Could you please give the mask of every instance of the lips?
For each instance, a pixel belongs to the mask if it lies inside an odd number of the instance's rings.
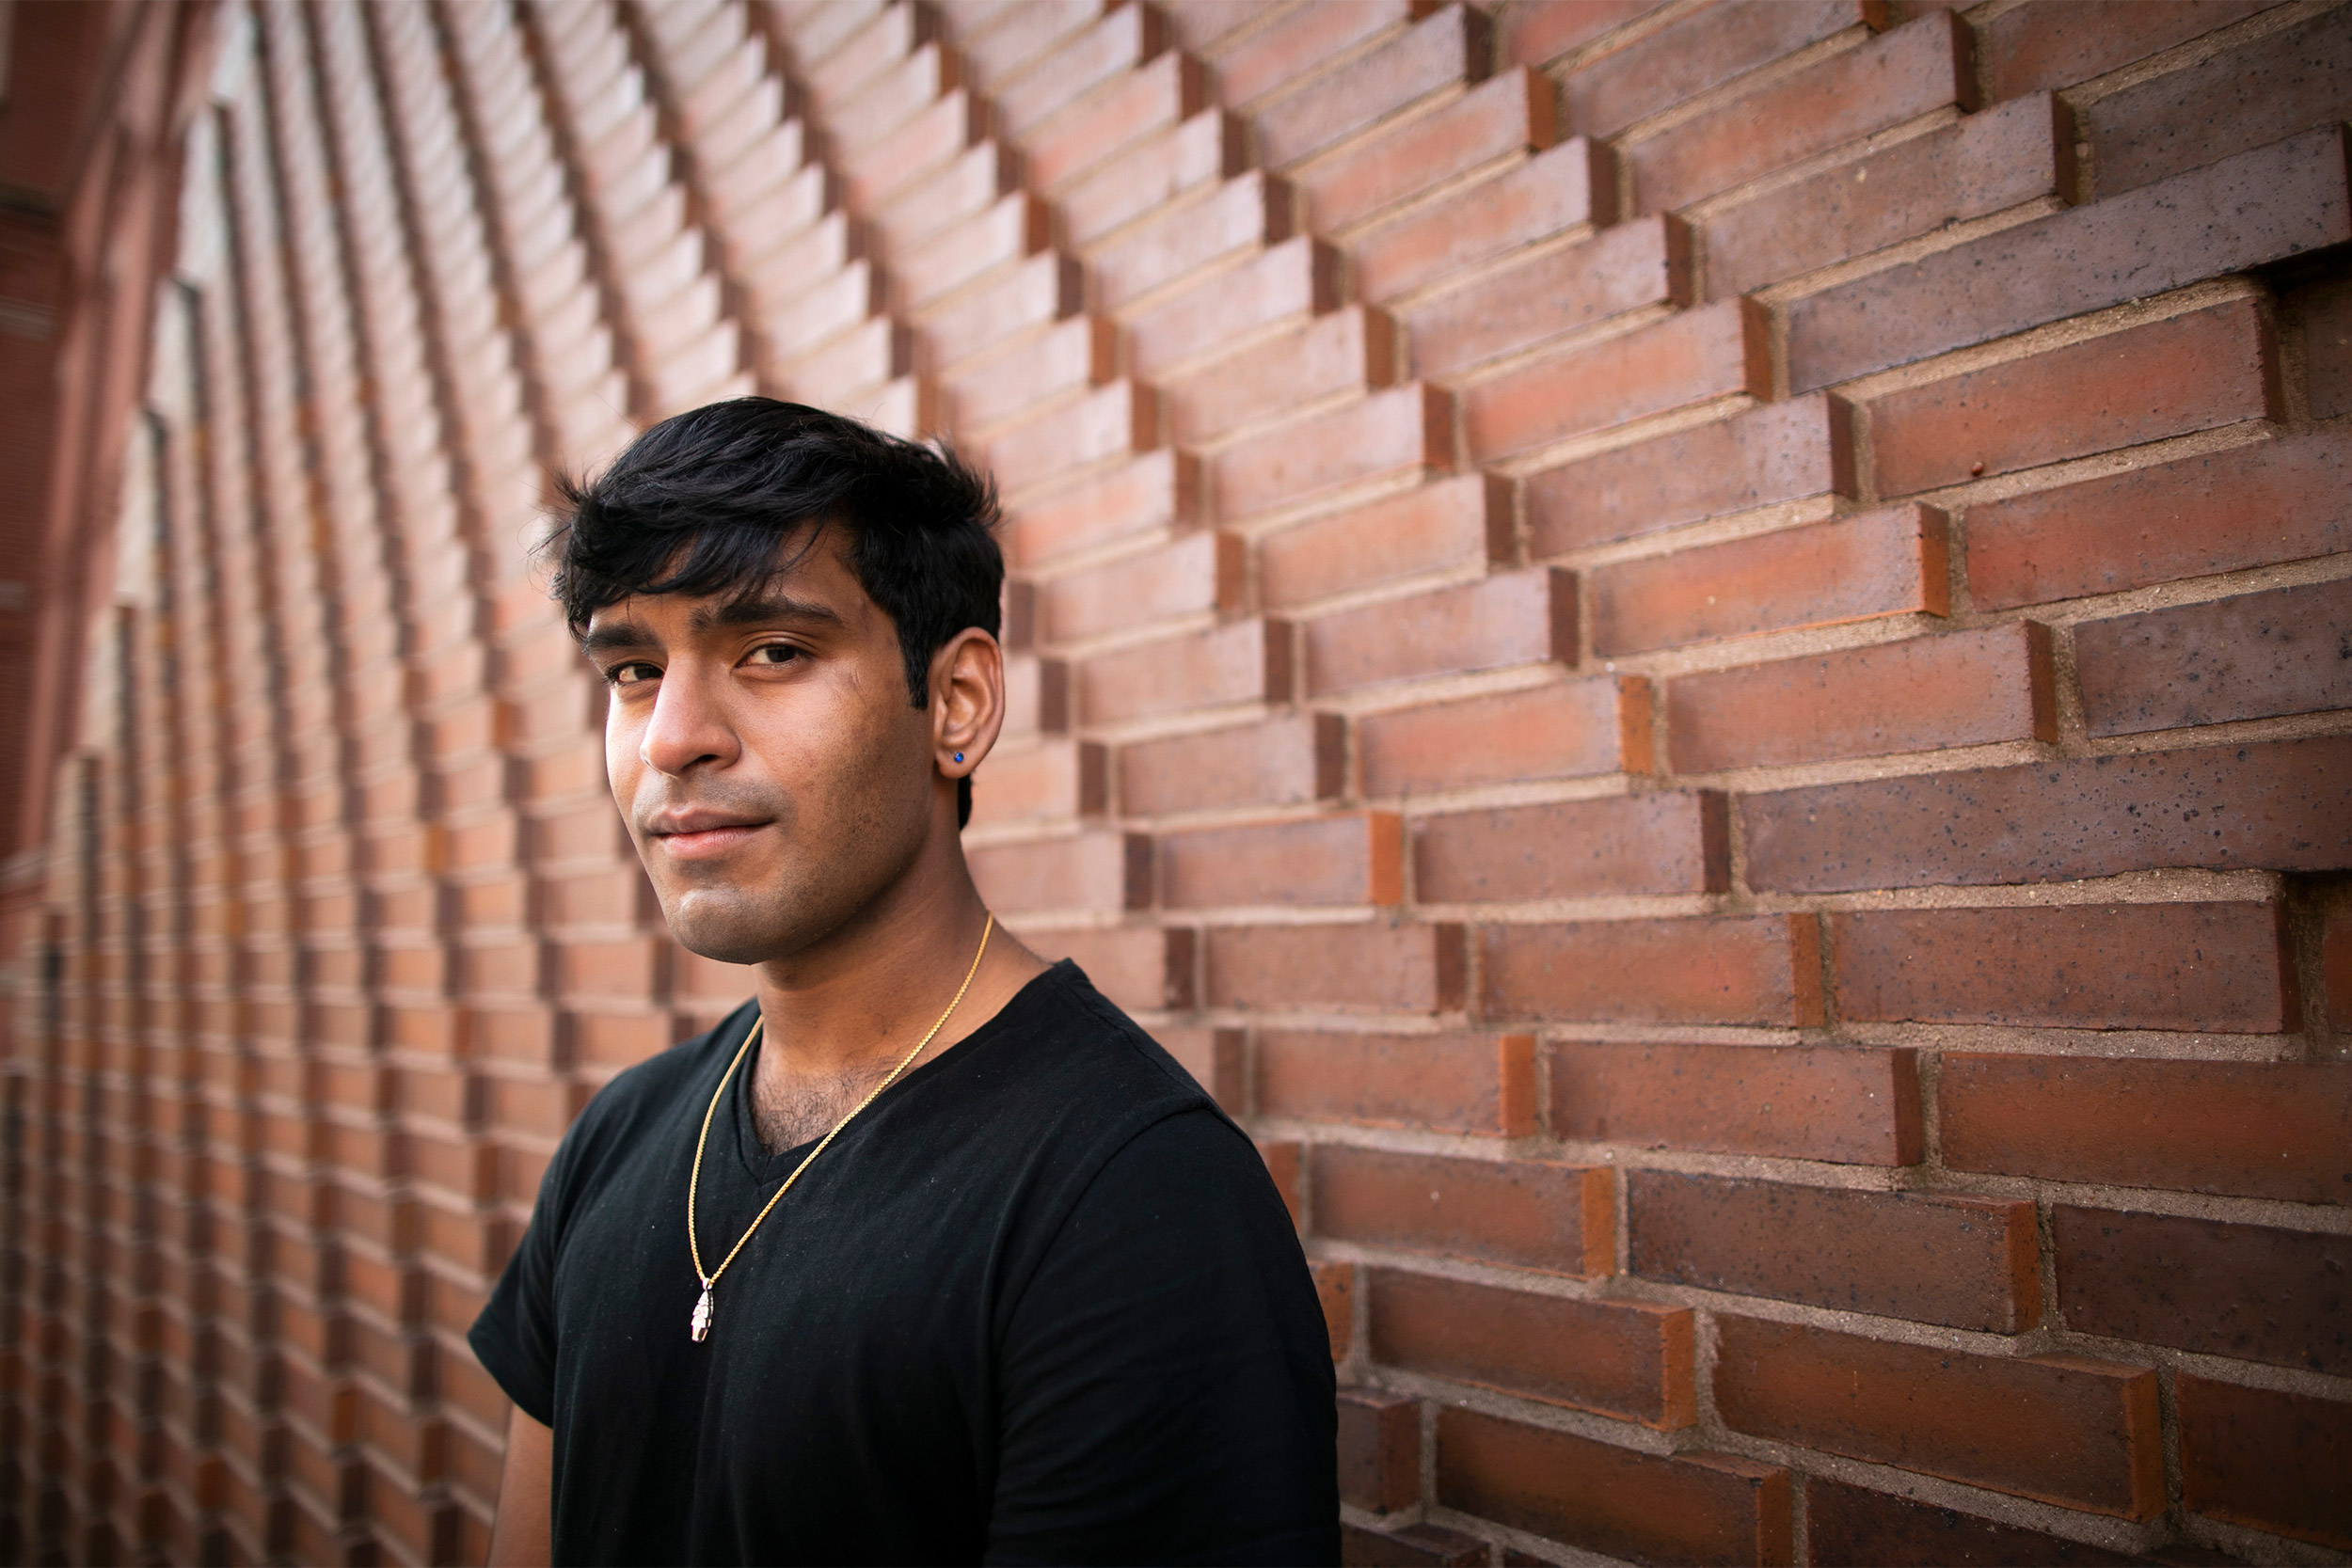
[[[679,860],[703,859],[722,855],[740,845],[767,824],[767,819],[699,809],[658,812],[647,823],[648,836],[660,844],[666,856]]]

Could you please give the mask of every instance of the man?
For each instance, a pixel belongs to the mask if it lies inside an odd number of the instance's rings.
[[[1066,961],[1050,967],[993,922],[968,875],[960,842],[973,781],[1005,721],[993,489],[953,458],[813,409],[754,397],[702,408],[653,426],[568,505],[552,542],[558,597],[610,692],[605,737],[611,787],[674,934],[695,953],[757,967],[757,996],[723,1024],[620,1074],[591,1101],[547,1169],[532,1222],[469,1338],[515,1404],[491,1547],[493,1562],[1336,1560],[1334,1383],[1324,1325],[1294,1229],[1251,1144],[1169,1057]]]

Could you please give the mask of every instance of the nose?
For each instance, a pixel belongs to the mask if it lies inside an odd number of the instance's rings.
[[[715,683],[697,671],[691,660],[678,660],[664,672],[652,710],[639,742],[639,755],[644,765],[663,774],[678,778],[698,766],[725,767],[740,750]]]

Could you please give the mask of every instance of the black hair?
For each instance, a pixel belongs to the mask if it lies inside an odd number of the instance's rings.
[[[912,705],[928,705],[930,663],[940,647],[967,627],[999,634],[1004,561],[993,532],[1000,514],[993,480],[944,445],[923,446],[814,407],[755,396],[710,404],[648,427],[592,482],[558,474],[555,525],[542,547],[554,562],[552,590],[576,635],[596,611],[633,594],[752,593],[794,563],[832,524],[847,535],[846,561],[866,594],[896,624]],[[969,822],[972,785],[967,776],[959,785],[959,823]],[[787,555],[785,545],[805,531],[799,551]]]

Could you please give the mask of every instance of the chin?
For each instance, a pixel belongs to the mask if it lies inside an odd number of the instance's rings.
[[[795,925],[780,910],[739,895],[716,895],[707,890],[695,890],[664,906],[665,920],[676,941],[689,951],[712,961],[734,964],[755,964],[776,958],[797,946]]]

